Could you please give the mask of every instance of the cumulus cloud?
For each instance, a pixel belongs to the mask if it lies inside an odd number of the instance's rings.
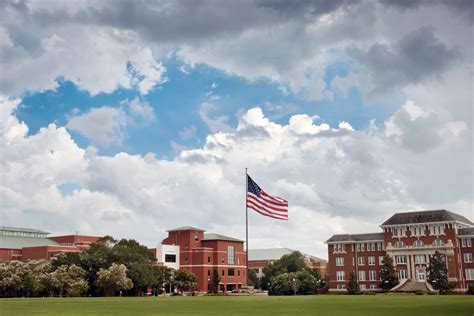
[[[327,250],[322,242],[333,233],[378,231],[378,225],[395,211],[437,207],[445,207],[470,217],[472,209],[472,158],[469,143],[472,139],[466,131],[444,134],[442,139],[432,143],[429,150],[412,150],[402,137],[407,130],[414,135],[427,127],[419,122],[437,116],[439,128],[453,123],[417,104],[407,101],[402,108],[406,113],[396,113],[378,130],[353,130],[348,122],[341,122],[338,127],[318,125],[312,121],[318,118],[295,114],[286,125],[277,124],[266,117],[260,108],[251,109],[242,115],[236,128],[210,134],[202,147],[195,149],[179,148],[179,155],[173,160],[158,159],[151,153],[145,156],[122,153],[110,157],[81,149],[71,138],[66,129],[51,125],[33,135],[19,134],[13,143],[8,136],[10,131],[23,125],[11,113],[19,104],[18,100],[3,99],[1,108],[9,109],[10,114],[2,115],[2,145],[0,198],[4,223],[17,225],[32,224],[57,232],[59,228],[97,234],[112,234],[118,237],[133,237],[152,246],[165,235],[165,229],[188,224],[242,238],[244,233],[244,215],[242,190],[245,182],[244,167],[249,168],[249,172],[267,192],[283,196],[290,201],[290,220],[286,222],[273,221],[252,213],[250,217],[251,247],[291,246],[298,243],[298,249],[324,257]],[[79,187],[64,197],[58,187],[65,183],[77,183]],[[390,123],[398,133],[390,135]],[[393,135],[400,136],[395,147]],[[274,231],[279,231],[279,239],[274,238]],[[332,137],[320,137],[329,131]],[[307,234],[294,234],[294,230]]]
[[[93,108],[88,112],[71,117],[66,126],[67,128],[80,134],[86,137],[94,143],[104,145],[119,144],[126,136],[125,128],[127,124],[127,116],[121,108],[115,108],[107,106],[105,106],[98,108]]]
[[[128,106],[130,110],[131,114],[131,115],[139,117],[147,120],[151,120],[155,118],[155,113],[153,107],[150,106],[149,102],[145,100],[141,100],[138,98],[134,98],[134,99],[130,101],[126,100],[122,102],[122,104]]]

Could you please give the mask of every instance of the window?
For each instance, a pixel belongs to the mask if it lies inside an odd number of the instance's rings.
[[[371,245],[371,250],[374,251],[376,250],[376,245],[377,244],[373,243]]]
[[[383,265],[384,257],[385,256],[379,256],[379,265]]]
[[[366,285],[364,284],[360,284],[360,290],[365,290],[366,289]]]
[[[366,275],[364,270],[360,270],[362,271],[358,271],[358,277],[359,281],[365,281]]]
[[[465,269],[465,272],[466,280],[474,280],[474,269]]]
[[[210,271],[209,269],[207,275],[210,276]]]
[[[382,250],[382,243],[377,243],[377,250],[380,251]]]
[[[234,246],[228,246],[228,264],[234,264]]]
[[[240,258],[237,258],[237,264],[240,265]]]
[[[425,256],[423,255],[415,255],[415,263],[425,263]]]
[[[236,271],[238,272],[238,276],[240,276],[240,270]]]
[[[343,244],[335,244],[334,247],[334,252],[345,252],[345,245]]]
[[[464,238],[466,239],[461,239],[461,246],[464,247],[470,247],[472,246],[471,241],[471,239],[469,238]]]
[[[199,236],[197,231],[196,231],[194,236],[194,240],[197,241],[199,240]]]
[[[472,261],[472,253],[464,253],[463,258],[464,256],[464,262],[467,263],[471,263]]]
[[[377,289],[377,285],[373,283],[370,284],[370,289]]]
[[[405,245],[403,241],[397,241],[395,244],[395,248],[403,248]]]
[[[370,270],[369,273],[369,279],[370,281],[374,281],[378,280],[376,278],[376,271],[374,270]]]
[[[365,265],[365,258],[363,257],[358,257],[358,264],[359,266],[364,265]]]
[[[336,257],[336,266],[344,266],[344,257]]]
[[[375,265],[375,260],[376,262],[375,256],[369,256],[368,259],[368,265]]]
[[[228,276],[234,276],[235,274],[235,272],[233,268],[229,268],[228,271]]]
[[[365,244],[362,243],[361,246],[361,251],[365,251]]]
[[[432,244],[434,246],[440,246],[444,245],[444,242],[440,239],[435,239]]]
[[[357,244],[356,247],[356,251],[360,251],[360,244]]]
[[[406,256],[395,256],[395,260],[396,264],[405,264],[407,263],[406,258]]]
[[[398,228],[394,228],[392,229],[393,235],[393,237],[400,237],[405,236],[405,232],[404,228],[400,227]]]
[[[421,240],[416,240],[413,245],[415,247],[423,247],[424,245],[423,241]]]
[[[222,257],[221,260],[222,263],[225,263],[224,257]]]
[[[185,243],[185,249],[188,249],[188,245],[189,244]]]
[[[407,270],[399,270],[398,273],[398,277],[400,280],[407,279]]]
[[[184,260],[185,263],[188,263],[188,259],[186,257]]]
[[[336,277],[337,281],[344,281],[345,279],[345,272],[343,271],[336,271]]]
[[[343,284],[337,284],[337,289],[345,289],[345,285]]]
[[[165,254],[165,262],[175,263],[176,261],[176,255],[172,254]]]
[[[432,235],[444,235],[444,225],[437,225],[432,227]]]
[[[222,270],[222,276],[225,276],[225,270]]]
[[[209,264],[211,262],[211,258],[212,257],[208,256],[207,261]]]
[[[411,226],[410,229],[411,235],[414,236],[424,236],[424,226]]]

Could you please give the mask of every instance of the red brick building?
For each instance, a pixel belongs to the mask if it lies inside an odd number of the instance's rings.
[[[162,244],[179,246],[179,256],[173,255],[168,255],[167,259],[170,264],[173,264],[173,258],[179,258],[179,267],[195,274],[197,278],[197,291],[210,291],[212,288],[212,280],[215,269],[218,273],[220,278],[219,288],[224,292],[237,290],[247,285],[246,276],[246,254],[244,250],[244,241],[237,239],[217,234],[207,233],[201,229],[187,226],[174,229],[168,230],[168,237],[163,240]]]
[[[394,265],[399,277],[400,283],[394,290],[412,289],[416,288],[430,290],[430,286],[427,282],[426,268],[432,255],[437,251],[445,256],[448,272],[448,278],[458,292],[466,289],[468,285],[474,285],[474,266],[472,258],[473,251],[474,225],[471,221],[464,217],[446,210],[427,211],[400,213],[396,213],[381,225],[383,232],[367,234],[351,234],[335,235],[325,242],[328,244],[329,272],[329,279],[330,291],[345,290],[349,282],[349,277],[351,273],[355,274],[361,290],[375,290],[380,289],[380,271],[383,256],[387,254],[394,259]]]
[[[261,277],[263,274],[263,269],[275,261],[281,259],[282,256],[292,254],[295,250],[290,249],[286,248],[271,248],[267,249],[253,249],[249,250],[249,269],[254,269],[258,277]],[[307,254],[302,253],[304,257],[306,264],[308,268],[317,270],[322,277],[325,277],[327,273],[327,261],[323,259]]]
[[[33,229],[9,227],[2,226],[0,229],[0,262],[16,260],[24,260],[49,259],[62,253],[71,252],[79,252],[89,248],[91,243],[95,242],[100,238],[93,236],[71,235],[65,236],[47,237],[49,233],[44,231]]]

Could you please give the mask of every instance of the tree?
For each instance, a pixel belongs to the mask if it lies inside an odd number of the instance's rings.
[[[357,282],[356,275],[353,271],[350,275],[349,282],[347,290],[348,294],[352,295],[360,293],[360,289],[358,284]]]
[[[385,255],[383,259],[383,264],[381,268],[381,287],[384,291],[388,291],[399,283],[398,276],[396,272],[393,264],[393,260],[389,255]]]
[[[213,271],[212,288],[212,292],[217,294],[219,291],[219,289],[220,277],[217,269],[214,269]]]
[[[181,270],[176,271],[173,278],[173,283],[174,285],[180,293],[187,292],[195,289],[195,288],[197,281],[196,276],[191,272],[184,270],[179,269]]]
[[[432,285],[435,290],[439,290],[441,294],[446,294],[452,291],[452,287],[449,283],[445,258],[445,256],[437,251],[430,259],[428,267],[426,269],[428,276],[428,282]]]
[[[72,266],[63,265],[59,267],[54,271],[50,274],[51,282],[52,287],[56,290],[61,298],[63,294],[67,294],[71,296],[79,296],[88,289],[88,284],[85,279],[86,273],[82,268],[77,266],[73,264]]]
[[[290,295],[294,294],[295,290],[298,291],[298,285],[294,273],[282,273],[271,279],[269,291],[269,295]]]
[[[260,288],[260,280],[257,275],[256,271],[253,269],[249,269],[249,276],[248,283],[249,286],[253,286],[255,288]]]
[[[290,254],[282,256],[281,258],[263,269],[264,276],[261,278],[260,283],[263,290],[268,290],[273,278],[281,274],[287,273],[291,273],[301,271],[306,268],[306,263],[303,255],[300,252],[296,251]]]
[[[304,269],[304,270],[294,273],[294,276],[299,286],[298,289],[298,294],[305,295],[314,294],[316,291],[318,287],[319,279],[318,279],[312,274],[310,269]]]
[[[105,296],[113,296],[118,291],[127,290],[133,287],[132,280],[127,277],[127,273],[128,269],[124,264],[118,264],[114,263],[107,269],[101,268],[97,273],[97,277],[95,283],[98,289],[102,290]]]

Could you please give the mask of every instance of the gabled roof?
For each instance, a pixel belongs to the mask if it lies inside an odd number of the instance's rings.
[[[0,249],[21,249],[25,247],[48,246],[60,246],[60,244],[50,239],[38,237],[39,238],[32,237],[28,237],[6,236],[0,236]]]
[[[292,254],[295,250],[287,248],[269,248],[267,249],[250,249],[248,255],[249,257],[248,261],[269,261],[278,260],[285,255]],[[304,257],[312,259],[316,261],[326,261],[326,260],[310,255],[302,253]]]
[[[190,226],[184,226],[182,227],[175,228],[173,229],[167,230],[167,232],[184,231],[188,231],[190,230],[195,231],[199,231],[204,232],[205,230]]]
[[[49,234],[49,232],[44,231],[35,229],[25,228],[14,227],[6,226],[0,226],[0,231],[5,231],[24,232],[32,233],[45,234]]]
[[[474,227],[469,227],[471,228],[460,228],[458,231],[458,236],[474,236]]]
[[[385,226],[398,225],[409,224],[443,222],[455,222],[455,221],[467,224],[468,225],[474,225],[472,222],[463,216],[446,210],[424,210],[426,211],[406,212],[400,213],[396,213],[381,225],[382,227]]]
[[[344,234],[334,235],[327,240],[326,243],[343,242],[351,242],[372,241],[380,241],[384,239],[384,235],[383,232],[381,233],[377,233],[355,234]]]
[[[205,233],[203,239],[201,240],[205,241],[216,240],[233,241],[240,242],[245,242],[242,240],[238,239],[222,235],[218,234],[210,233]]]

